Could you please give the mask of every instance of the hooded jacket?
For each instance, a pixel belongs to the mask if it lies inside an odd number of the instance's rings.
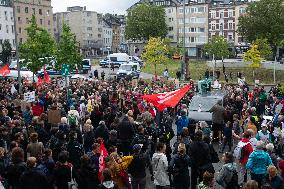
[[[168,170],[168,163],[166,155],[162,153],[154,153],[152,159],[152,164],[154,175],[154,184],[160,186],[166,186],[170,185],[169,178],[167,170]]]
[[[267,173],[267,168],[269,165],[273,165],[272,161],[268,153],[263,151],[264,150],[256,150],[250,154],[248,161],[246,165],[246,168],[252,171],[253,174],[259,174],[263,175]]]
[[[219,174],[216,179],[216,182],[222,186],[222,187],[227,188],[227,184],[230,183],[231,180],[233,176],[234,171],[237,171],[237,167],[236,163],[226,163],[228,164],[224,164],[221,169]],[[233,189],[233,186],[232,187]]]

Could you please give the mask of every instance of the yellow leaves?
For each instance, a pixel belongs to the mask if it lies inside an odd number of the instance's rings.
[[[261,67],[261,60],[264,60],[261,58],[260,51],[258,49],[258,45],[253,44],[250,49],[246,52],[245,53],[244,60],[250,62],[248,66],[248,67],[253,68],[257,68]]]

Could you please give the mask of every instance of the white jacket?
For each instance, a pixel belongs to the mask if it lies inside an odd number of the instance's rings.
[[[157,185],[162,186],[166,186],[170,185],[169,178],[167,170],[168,170],[168,163],[166,155],[162,153],[154,153],[152,159],[152,164],[154,175],[154,184]]]

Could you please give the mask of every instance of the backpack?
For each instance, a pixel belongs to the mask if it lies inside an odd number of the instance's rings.
[[[77,117],[75,115],[71,114],[68,116],[68,119],[69,125],[76,125],[77,123]]]
[[[45,163],[42,163],[38,165],[37,168],[38,170],[46,176],[49,174],[49,171]]]
[[[249,142],[245,143],[241,141],[240,141],[235,148],[233,154],[234,157],[239,160],[239,159],[243,159],[244,155],[244,151],[243,147],[245,147],[248,143],[249,145]]]
[[[233,174],[231,179],[230,182],[226,183],[226,189],[238,189],[240,188],[238,182],[238,174],[237,170],[233,170]]]

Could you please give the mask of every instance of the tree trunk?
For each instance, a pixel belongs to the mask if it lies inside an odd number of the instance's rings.
[[[157,73],[156,68],[156,64],[154,64],[155,72],[155,80],[157,80]]]

